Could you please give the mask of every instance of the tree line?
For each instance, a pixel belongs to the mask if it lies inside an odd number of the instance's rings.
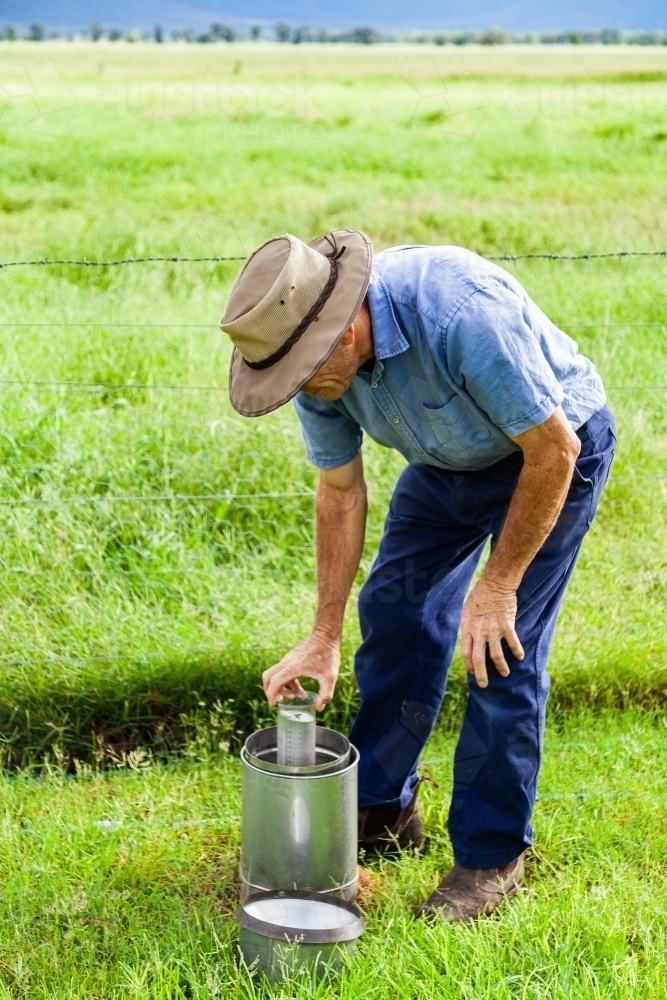
[[[125,31],[115,27],[108,28],[96,22],[81,32],[65,33],[47,29],[42,23],[34,22],[24,31],[11,23],[0,29],[0,39],[7,41],[27,40],[37,42],[61,38],[72,40],[80,38],[98,42],[104,40],[115,42],[152,42],[159,44],[170,42],[209,44],[230,43],[237,41],[271,41],[287,44],[332,43],[347,43],[368,45],[385,42],[409,42],[421,44],[452,45],[479,44],[483,45],[522,44],[534,44],[667,45],[667,31],[623,31],[615,29],[602,29],[590,31],[511,32],[494,27],[481,31],[429,31],[381,32],[370,26],[362,26],[343,31],[312,28],[308,26],[295,27],[285,22],[279,22],[270,27],[255,23],[245,31],[216,21],[205,30],[197,32],[187,27],[168,32],[157,24],[152,31]]]

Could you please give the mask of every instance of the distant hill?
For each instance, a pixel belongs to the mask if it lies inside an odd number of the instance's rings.
[[[291,24],[338,29],[369,25],[382,30],[401,29],[442,29],[479,30],[493,25],[511,31],[537,31],[603,28],[652,31],[667,28],[667,3],[663,0],[564,0],[558,3],[536,0],[415,0],[409,3],[400,0],[195,0],[191,3],[174,0],[25,0],[0,0],[0,25],[11,22],[23,27],[34,21],[42,22],[47,28],[63,31],[78,31],[95,21],[125,30],[150,28],[159,23],[168,31],[186,26],[198,31],[216,20],[239,28],[256,22],[267,26],[281,20]]]

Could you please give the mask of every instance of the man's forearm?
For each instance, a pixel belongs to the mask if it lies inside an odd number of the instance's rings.
[[[566,498],[576,460],[580,450],[580,441],[571,428],[562,410],[560,406],[546,421],[512,438],[523,450],[524,463],[499,537],[481,578],[473,588],[465,603],[461,623],[461,652],[467,670],[474,675],[480,689],[488,686],[487,660],[489,655],[501,677],[507,677],[511,671],[505,656],[507,649],[516,660],[522,660],[525,654],[516,629],[516,619],[518,603],[517,591],[526,570],[554,527]]]
[[[316,503],[316,531],[318,602],[314,631],[320,633],[335,642],[340,642],[346,603],[360,563],[364,541],[367,510],[366,488],[362,478],[350,489],[343,490],[321,482],[318,488]]]
[[[489,559],[483,576],[516,590],[526,570],[554,527],[567,496],[576,457],[575,452],[555,448],[546,452],[539,462],[526,462],[521,472],[511,501],[506,519],[493,552]]]

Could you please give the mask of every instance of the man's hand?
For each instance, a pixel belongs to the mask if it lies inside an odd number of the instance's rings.
[[[517,603],[516,592],[510,588],[483,578],[474,587],[465,604],[461,624],[461,650],[466,670],[475,676],[478,686],[485,689],[488,685],[488,680],[486,660],[487,648],[497,670],[502,677],[508,676],[510,672],[500,642],[504,638],[514,656],[520,660],[524,658],[524,652],[515,630]]]
[[[557,520],[565,501],[581,445],[560,406],[545,422],[511,438],[522,449],[524,462],[502,529],[481,578],[470,594],[464,608],[461,626],[461,651],[467,670],[475,675],[478,685],[483,688],[488,686],[486,663],[487,650],[500,675],[509,676],[509,670],[500,641],[505,640],[514,656],[521,661],[525,655],[515,629],[517,606],[517,591],[526,570],[548,537]]]
[[[280,698],[305,694],[299,679],[303,677],[310,677],[319,683],[319,696],[315,706],[317,711],[321,711],[332,698],[340,667],[340,644],[326,637],[313,633],[285,656],[279,663],[263,672],[262,678],[264,690],[269,703],[273,708]]]

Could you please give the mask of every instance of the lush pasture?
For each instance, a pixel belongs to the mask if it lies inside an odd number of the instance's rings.
[[[0,258],[243,255],[269,234],[289,230],[309,238],[331,227],[362,226],[379,248],[399,242],[454,242],[487,254],[666,248],[667,51],[511,49],[495,51],[386,47],[167,47],[4,44],[1,48]],[[123,744],[132,730],[148,741],[159,718],[172,741],[180,740],[179,715],[240,692],[252,697],[261,668],[309,627],[313,598],[310,497],[154,501],[114,500],[116,496],[305,493],[314,485],[290,408],[260,421],[241,420],[230,410],[225,394],[228,347],[216,328],[238,262],[213,264],[140,264],[108,269],[72,267],[1,268],[0,407],[1,636],[0,724],[12,762],[26,760],[58,740],[81,757],[93,740]],[[508,263],[542,306],[578,339],[603,372],[622,435],[615,475],[570,592],[554,657],[554,704],[656,702],[667,685],[664,663],[665,530],[663,481],[640,478],[664,469],[667,368],[665,258],[642,260]],[[368,446],[373,503],[365,566],[369,565],[400,459]],[[48,381],[103,382],[101,387],[53,386]],[[354,648],[356,624],[351,606],[346,649]],[[61,503],[62,499],[92,495],[95,501]],[[52,502],[14,505],[17,498]]]
[[[367,870],[363,900],[368,926],[359,954],[339,984],[314,989],[308,981],[293,983],[271,995],[238,971],[234,921],[239,834],[239,770],[235,761],[189,749],[195,760],[168,767],[141,768],[114,775],[90,774],[66,781],[56,771],[39,780],[2,780],[0,948],[0,994],[3,998],[144,998],[152,1000],[275,997],[424,1000],[548,998],[552,1000],[663,1000],[667,986],[666,949],[667,907],[664,810],[667,797],[665,727],[628,712],[618,717],[572,717],[562,730],[551,734],[536,817],[537,850],[529,857],[527,890],[502,915],[473,928],[426,925],[412,914],[450,864],[442,791],[425,786],[426,815],[432,844],[426,859],[377,864]],[[448,787],[454,740],[439,734],[428,748],[429,771]]]
[[[228,349],[216,326],[239,263],[178,263],[101,267],[0,268],[0,734],[5,762],[15,767],[47,760],[52,771],[40,781],[5,779],[0,919],[0,978],[6,996],[252,996],[234,970],[234,930],[230,920],[237,844],[238,772],[224,750],[265,713],[258,681],[261,670],[306,632],[313,608],[312,471],[305,462],[295,418],[289,407],[259,422],[239,419],[226,399]],[[0,259],[242,256],[268,235],[289,230],[308,239],[333,227],[363,227],[378,248],[408,242],[454,242],[487,254],[667,249],[667,50],[383,47],[21,45],[0,44]],[[429,794],[429,827],[437,847],[429,859],[379,870],[361,959],[342,982],[341,996],[385,997],[387,975],[399,997],[662,997],[665,992],[663,709],[667,680],[665,484],[667,440],[667,258],[507,263],[543,308],[577,339],[602,372],[619,425],[619,449],[610,484],[568,595],[553,656],[552,737],[527,894],[503,917],[476,930],[425,930],[408,915],[448,861],[443,825],[451,740],[463,693],[462,667],[455,663],[443,728],[428,753],[445,789]],[[372,501],[364,570],[370,565],[399,458],[371,445],[365,447]],[[352,605],[346,635],[347,666],[331,716],[342,726],[355,706],[348,661],[357,637]],[[60,772],[128,761],[140,773],[66,781]],[[158,768],[138,745],[155,754],[180,746],[187,759]],[[569,716],[586,706],[601,717]],[[312,995],[304,985],[284,995]]]

